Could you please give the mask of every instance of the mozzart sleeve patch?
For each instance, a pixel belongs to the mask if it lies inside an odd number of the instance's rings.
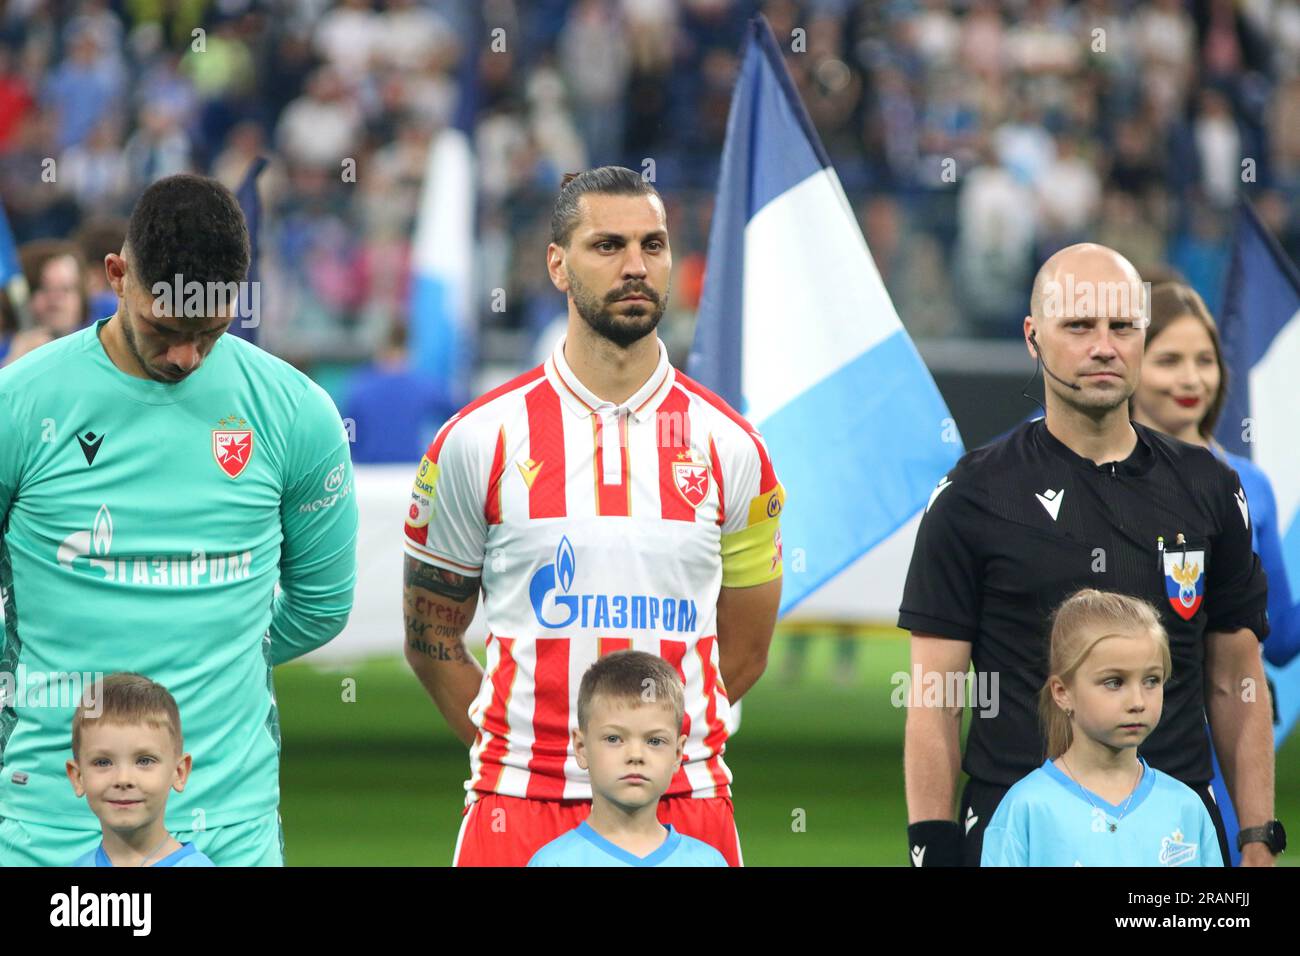
[[[487,482],[476,431],[462,422],[447,434],[441,444],[436,440],[417,468],[404,525],[405,550],[408,555],[461,574],[476,575],[482,570],[482,558],[487,532],[484,510]]]
[[[784,507],[785,497],[784,487],[779,484],[769,492],[756,496],[749,501],[746,526],[739,530],[722,534],[723,587],[749,587],[769,582],[782,576],[782,550],[779,517]]]

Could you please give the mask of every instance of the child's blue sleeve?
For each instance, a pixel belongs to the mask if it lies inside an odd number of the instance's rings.
[[[557,853],[550,851],[550,844],[547,844],[534,853],[526,865],[528,867],[557,867],[563,865],[559,862]]]
[[[997,808],[984,833],[980,867],[1029,867],[1028,841],[1028,813],[1016,794],[1009,791]]]
[[[1224,863],[1219,844],[1218,835],[1208,811],[1199,798],[1193,795],[1197,808],[1200,812],[1200,839],[1201,851],[1199,855],[1200,865],[1206,867],[1224,867]]]

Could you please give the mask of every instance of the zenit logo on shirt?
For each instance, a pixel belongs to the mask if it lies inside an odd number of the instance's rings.
[[[1198,611],[1203,600],[1204,566],[1204,550],[1174,550],[1164,552],[1164,572],[1168,599],[1173,610],[1184,620],[1190,620]]]
[[[66,537],[57,549],[56,557],[60,566],[75,572],[86,566],[102,573],[105,580],[117,583],[165,586],[187,586],[248,579],[251,573],[251,551],[210,555],[200,550],[181,555],[145,555],[114,557],[111,552],[114,529],[111,513],[106,504],[101,506],[95,516],[92,529],[77,531]],[[78,559],[85,559],[84,564],[78,564]]]
[[[1161,850],[1159,856],[1159,862],[1165,866],[1176,866],[1187,865],[1196,859],[1198,848],[1197,843],[1185,841],[1183,833],[1179,829],[1175,829],[1170,836],[1163,837],[1161,841]]]
[[[573,626],[581,627],[691,632],[697,628],[697,607],[693,600],[650,595],[570,593],[576,574],[576,554],[566,536],[561,538],[553,564],[544,565],[535,572],[529,583],[529,596],[537,620],[544,628],[555,629]]]

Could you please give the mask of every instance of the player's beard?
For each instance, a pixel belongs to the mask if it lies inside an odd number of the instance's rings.
[[[655,330],[663,315],[669,290],[667,282],[662,293],[657,293],[644,283],[632,282],[602,297],[582,284],[566,265],[566,272],[576,310],[592,330],[618,347],[625,349]],[[650,301],[646,303],[625,305],[620,313],[613,311],[619,299],[632,294],[645,295]]]
[[[150,379],[172,385],[183,379],[170,379],[158,374],[157,370],[145,359],[140,350],[136,339],[132,322],[124,312],[118,316],[121,320],[123,337],[128,349],[140,368]]]

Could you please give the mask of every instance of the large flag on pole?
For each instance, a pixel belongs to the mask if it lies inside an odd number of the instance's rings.
[[[1300,593],[1300,474],[1300,444],[1295,423],[1300,416],[1300,394],[1296,389],[1296,373],[1300,366],[1300,273],[1259,219],[1252,206],[1243,197],[1239,208],[1234,246],[1220,319],[1225,361],[1230,370],[1229,388],[1216,437],[1227,450],[1253,460],[1272,480],[1278,507],[1278,525],[1292,593]]]
[[[236,198],[245,218],[250,239],[250,263],[247,278],[248,294],[241,292],[238,299],[237,315],[229,328],[230,332],[256,345],[261,315],[259,248],[262,208],[256,181],[268,163],[268,158],[258,155],[250,165],[236,193]]]
[[[923,509],[934,486],[962,454],[961,442],[945,404],[890,301],[841,184],[799,98],[767,21],[760,17],[750,22],[739,80],[732,99],[709,243],[705,283],[688,373],[732,403],[762,433],[789,499],[781,525],[786,569],[781,606],[783,614]]]
[[[473,296],[476,188],[472,136],[478,103],[478,63],[482,28],[481,13],[473,13],[460,65],[460,97],[452,124],[436,133],[430,147],[413,244],[410,298],[409,348],[412,367],[429,375],[457,407],[469,400],[471,387],[470,370],[474,349]]]
[[[1229,388],[1216,437],[1228,450],[1253,460],[1269,478],[1275,495],[1277,528],[1291,596],[1300,595],[1300,443],[1296,423],[1300,416],[1300,394],[1296,390],[1296,370],[1300,368],[1300,273],[1261,221],[1250,203],[1243,197],[1239,207],[1233,250],[1220,317],[1225,362],[1229,370]],[[1278,720],[1274,739],[1279,745],[1300,717],[1300,656],[1281,668],[1265,667],[1274,688]],[[1290,637],[1295,624],[1271,621],[1279,638]]]

